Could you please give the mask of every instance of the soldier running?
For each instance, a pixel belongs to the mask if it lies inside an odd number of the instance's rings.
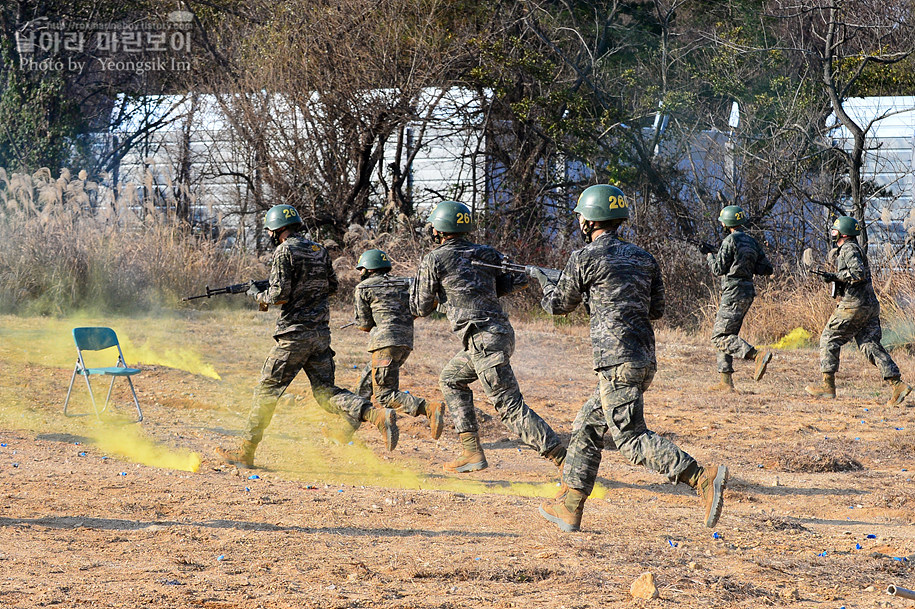
[[[354,431],[363,421],[373,423],[383,435],[388,450],[393,450],[397,444],[398,432],[394,409],[374,409],[370,401],[334,385],[335,369],[330,341],[328,296],[336,291],[338,284],[329,256],[325,248],[299,234],[304,225],[298,213],[291,205],[275,205],[266,213],[265,226],[276,248],[272,260],[268,287],[264,292],[252,287],[248,292],[259,304],[263,312],[271,305],[281,307],[274,333],[275,344],[265,362],[253,405],[249,414],[240,447],[233,450],[217,448],[217,455],[226,462],[241,467],[253,467],[255,451],[274,413],[277,402],[300,370],[304,370],[309,379],[315,400],[325,410],[343,416]]]
[[[881,343],[880,305],[873,288],[867,256],[855,238],[861,233],[860,223],[853,217],[841,216],[834,222],[831,232],[832,238],[836,240],[836,272],[823,274],[824,282],[840,282],[844,287],[844,292],[822,332],[820,340],[820,366],[823,377],[822,386],[806,386],[805,391],[814,397],[836,398],[835,375],[838,370],[841,347],[852,339],[867,359],[879,369],[892,391],[886,406],[901,405],[913,388],[902,381],[898,367]]]
[[[710,390],[731,392],[735,391],[732,378],[733,370],[733,357],[755,360],[754,381],[761,380],[773,355],[769,349],[757,349],[738,335],[746,315],[755,297],[754,275],[772,275],[773,268],[762,248],[754,238],[744,232],[742,228],[748,219],[745,211],[740,206],[728,205],[721,210],[718,220],[728,233],[716,254],[707,252],[707,261],[713,274],[721,277],[721,298],[712,332],[712,342],[718,350],[717,366],[721,381]]]
[[[704,502],[706,527],[714,527],[720,517],[728,472],[725,466],[700,467],[696,460],[669,440],[647,429],[644,417],[643,393],[650,385],[656,370],[655,343],[651,320],[662,318],[664,308],[664,290],[659,265],[648,252],[617,237],[616,230],[629,216],[628,204],[623,192],[614,186],[596,185],[583,190],[575,210],[586,246],[572,253],[557,285],[550,283],[546,275],[536,270],[531,272],[543,289],[542,308],[553,316],[571,313],[582,302],[588,303],[590,330],[599,395],[588,400],[577,417],[564,465],[560,495],[540,507],[541,515],[567,532],[579,531],[585,501],[593,489],[607,432],[619,451],[634,465],[641,464],[667,477],[672,483],[683,482],[694,488]]]
[[[370,333],[368,350],[371,354],[371,361],[365,368],[355,393],[367,399],[374,398],[380,406],[413,416],[427,416],[433,439],[438,439],[442,433],[444,405],[439,402],[431,405],[424,399],[399,390],[399,370],[413,349],[414,319],[410,309],[410,278],[389,276],[393,264],[384,250],[372,249],[364,252],[358,260],[356,269],[361,271],[361,281],[354,289],[354,314],[355,324],[360,330]]]
[[[462,473],[484,470],[488,465],[481,445],[470,383],[479,380],[487,397],[491,400],[504,425],[529,446],[558,466],[562,464],[566,451],[553,429],[524,402],[510,363],[515,344],[514,331],[498,297],[528,286],[528,278],[522,274],[501,272],[471,265],[473,259],[499,266],[504,256],[492,247],[472,243],[465,238],[472,229],[471,212],[463,203],[443,200],[430,215],[434,236],[441,244],[423,258],[411,291],[411,308],[415,316],[427,316],[440,305],[444,307],[453,332],[461,338],[462,350],[447,363],[440,375],[440,386],[462,444],[462,455],[443,465],[447,472]]]

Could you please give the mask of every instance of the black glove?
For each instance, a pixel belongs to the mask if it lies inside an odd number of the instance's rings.
[[[258,289],[258,288],[253,282],[247,291],[246,294],[255,298],[256,300],[257,295],[262,291]]]
[[[699,247],[701,254],[713,254],[716,252],[716,248],[710,244],[702,242]]]
[[[840,282],[838,276],[833,273],[827,272],[822,274],[822,278],[825,283],[836,283]]]
[[[546,274],[537,267],[531,267],[527,270],[527,274],[532,278],[537,280],[543,290],[548,284],[552,284],[551,283]]]

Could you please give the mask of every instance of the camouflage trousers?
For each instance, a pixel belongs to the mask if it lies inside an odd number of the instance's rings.
[[[315,400],[324,410],[342,416],[354,430],[359,428],[364,408],[371,408],[370,401],[334,385],[335,369],[333,358],[334,352],[330,347],[330,331],[307,332],[290,333],[275,337],[276,343],[267,357],[263,367],[260,382],[255,391],[254,403],[249,414],[242,438],[250,442],[259,443],[273,416],[277,402],[300,370],[304,370],[310,382]]]
[[[599,384],[594,394],[585,404],[576,419],[563,468],[563,480],[567,486],[589,495],[593,490],[605,444],[605,433],[629,462],[635,465],[643,465],[676,483],[680,475],[696,462],[693,458],[669,440],[647,429],[643,411],[643,393],[650,386],[655,370],[653,366],[624,364],[598,371]]]
[[[386,408],[391,408],[412,416],[420,416],[425,414],[426,400],[399,390],[399,370],[412,351],[409,347],[401,346],[389,346],[372,351],[372,360],[363,370],[356,392],[360,396],[370,400],[373,395],[379,404]]]
[[[477,329],[470,334],[466,342],[467,348],[456,355],[445,365],[440,376],[440,386],[457,432],[478,432],[479,428],[474,410],[473,395],[469,385],[478,379],[486,395],[492,403],[503,424],[526,445],[545,455],[561,443],[559,436],[542,418],[525,403],[509,361],[514,349],[514,331],[499,332]]]
[[[885,379],[899,377],[900,372],[896,364],[881,343],[882,333],[880,321],[880,306],[846,307],[837,307],[824,328],[820,340],[820,365],[822,373],[834,373],[838,371],[841,347],[853,338],[858,347],[871,363],[879,369]]]
[[[756,351],[754,347],[738,336],[745,317],[754,299],[754,296],[735,296],[723,294],[719,306],[712,332],[712,342],[718,350],[717,359],[718,372],[727,373],[733,373],[733,356],[744,359],[752,357]]]

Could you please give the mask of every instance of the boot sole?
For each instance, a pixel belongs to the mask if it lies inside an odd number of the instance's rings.
[[[754,381],[758,382],[762,379],[766,372],[768,364],[770,363],[773,358],[773,354],[771,352],[767,352],[762,361],[759,368],[754,375]]]
[[[902,404],[905,400],[908,395],[912,392],[912,388],[909,387],[903,391],[899,396],[899,397],[894,400],[890,400],[887,404],[887,406],[897,406]]]
[[[399,440],[399,430],[396,423],[396,415],[394,409],[385,409],[385,440],[387,451],[393,451],[396,447]]]
[[[435,411],[434,415],[428,419],[432,436],[433,439],[438,440],[443,432],[444,426],[444,408],[440,405]]]
[[[831,394],[818,393],[816,389],[812,389],[808,387],[805,387],[805,392],[809,395],[813,397],[818,398],[835,399],[836,397],[835,393]]]
[[[539,509],[540,515],[549,521],[557,525],[562,530],[565,532],[579,532],[580,527],[566,523],[565,521],[546,512],[541,505]]]
[[[723,493],[725,489],[728,478],[728,470],[726,466],[719,466],[716,476],[713,482],[713,487],[714,491],[712,508],[710,511],[706,521],[706,526],[711,529],[716,525],[720,517],[723,507]]]
[[[467,464],[455,467],[449,467],[446,465],[442,466],[446,472],[457,473],[467,473],[484,470],[488,468],[488,463],[484,460],[483,462],[479,462]]]

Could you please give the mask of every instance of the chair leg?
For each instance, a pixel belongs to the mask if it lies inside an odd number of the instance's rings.
[[[132,380],[129,376],[127,378],[133,397],[136,408],[138,413],[138,417],[136,422],[141,422],[143,419],[143,414],[139,404]]]
[[[107,410],[110,400],[110,398],[116,377],[112,376],[108,391],[106,397],[105,403],[100,412],[103,413]]]
[[[90,397],[95,415],[98,420],[101,420],[100,413],[96,404],[92,390],[90,380],[90,374],[82,374],[85,378]]]
[[[64,407],[64,415],[69,417],[76,416],[85,416],[83,415],[71,415],[67,413],[68,405],[78,368],[74,368],[69,385]]]

